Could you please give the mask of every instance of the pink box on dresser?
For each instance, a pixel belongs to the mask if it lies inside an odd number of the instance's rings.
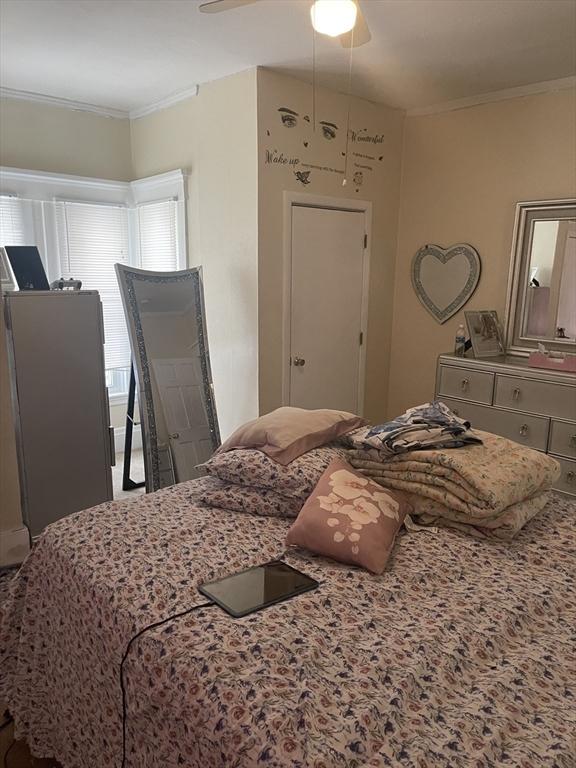
[[[567,355],[562,358],[550,357],[539,352],[532,352],[529,357],[528,362],[529,366],[539,368],[543,368],[566,372],[576,372],[576,355]]]

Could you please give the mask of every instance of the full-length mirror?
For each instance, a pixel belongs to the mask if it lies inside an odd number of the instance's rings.
[[[507,337],[508,347],[511,351],[526,352],[534,349],[540,342],[548,348],[573,351],[576,346],[576,199],[543,202],[519,203],[517,209],[515,236],[508,292],[507,323]]]
[[[116,268],[127,320],[133,356],[137,371],[146,474],[146,489],[150,491],[199,476],[196,466],[209,458],[220,443],[208,349],[204,308],[201,268],[167,273],[145,271],[117,264]]]

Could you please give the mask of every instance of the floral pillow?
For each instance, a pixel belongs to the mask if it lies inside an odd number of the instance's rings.
[[[346,456],[347,450],[340,446],[331,445],[312,449],[286,466],[281,465],[260,451],[253,449],[238,449],[216,454],[202,466],[208,474],[228,483],[270,489],[282,495],[299,499],[303,505],[324,471],[333,459]]]
[[[296,498],[283,496],[270,489],[246,486],[224,482],[214,477],[206,478],[211,483],[206,483],[197,495],[197,499],[201,504],[212,507],[262,516],[286,518],[296,518],[302,506],[302,502]]]
[[[338,561],[358,565],[376,574],[382,574],[393,547],[396,535],[411,507],[398,492],[388,490],[354,470],[344,460],[336,459],[330,463],[287,534],[287,544],[296,545]]]

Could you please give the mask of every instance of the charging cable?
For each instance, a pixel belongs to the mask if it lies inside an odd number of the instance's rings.
[[[126,692],[124,680],[124,664],[132,646],[135,641],[148,631],[189,614],[195,611],[215,605],[212,600],[195,606],[156,622],[146,626],[133,636],[128,644],[120,665],[120,683],[122,694],[122,760],[121,767],[125,768],[126,764],[126,718],[127,714],[126,701]]]

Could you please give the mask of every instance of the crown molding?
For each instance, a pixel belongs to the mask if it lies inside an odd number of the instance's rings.
[[[93,113],[108,117],[128,119],[129,115],[128,111],[76,101],[33,92],[25,91],[4,87],[0,87],[0,97],[9,99],[39,103],[73,110]]]
[[[146,116],[155,112],[163,110],[189,98],[197,96],[199,89],[199,85],[195,85],[190,88],[173,93],[165,98],[152,103],[146,106],[129,111],[129,119],[137,119]]]
[[[531,95],[562,90],[570,88],[576,88],[576,75],[552,80],[539,82],[502,90],[490,92],[462,98],[424,107],[410,108],[406,113],[408,117],[422,116],[457,110],[484,104],[518,98]]]
[[[17,100],[44,104],[76,111],[88,112],[108,117],[122,119],[137,119],[167,108],[198,94],[199,86],[195,85],[190,88],[172,94],[163,99],[133,110],[124,110],[56,97],[50,95],[4,87],[0,87],[0,98]]]

